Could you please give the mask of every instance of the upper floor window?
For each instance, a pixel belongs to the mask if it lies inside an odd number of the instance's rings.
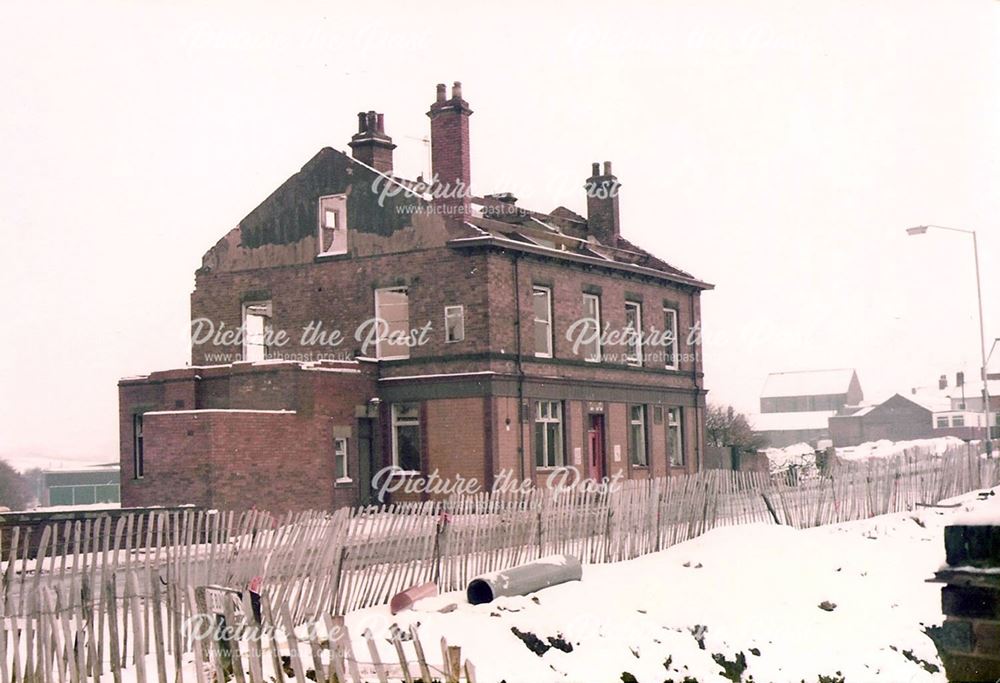
[[[596,362],[601,361],[601,342],[600,338],[601,322],[600,297],[594,294],[583,294],[583,306],[584,324],[582,325],[580,350],[585,361]]]
[[[410,333],[409,316],[408,293],[406,287],[381,288],[375,291],[375,314],[378,321],[379,336],[376,345],[376,357],[380,359],[398,359],[409,358],[410,352],[409,337]]]
[[[642,321],[641,304],[637,302],[627,301],[625,304],[625,320],[626,324],[625,347],[625,360],[628,365],[642,366]]]
[[[319,224],[318,229],[319,255],[334,255],[347,253],[346,196],[342,194],[319,197]]]
[[[665,324],[664,349],[665,357],[665,369],[679,369],[678,340],[677,310],[670,308],[664,308]]]
[[[464,307],[460,305],[445,306],[445,343],[462,341],[465,337],[464,324]]]
[[[949,416],[938,416],[936,419],[936,428],[949,428]]]
[[[243,303],[243,361],[265,361],[267,354],[266,340],[271,317],[272,309],[271,301],[257,301]]]
[[[552,323],[551,289],[541,286],[533,286],[532,304],[534,321],[534,356],[551,358],[553,354]]]

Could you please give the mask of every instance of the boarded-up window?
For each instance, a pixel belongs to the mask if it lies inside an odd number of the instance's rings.
[[[410,354],[410,334],[408,293],[405,287],[395,287],[375,290],[375,307],[379,336],[376,346],[376,354],[378,359],[393,359],[408,358]]]

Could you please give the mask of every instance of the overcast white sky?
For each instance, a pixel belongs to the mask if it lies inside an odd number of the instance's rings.
[[[185,364],[192,274],[205,250],[324,145],[345,148],[360,110],[381,110],[396,144],[396,169],[404,176],[426,171],[427,111],[437,83],[461,80],[472,109],[472,179],[475,192],[514,191],[525,206],[547,211],[561,204],[585,213],[584,183],[593,160],[612,160],[621,183],[623,234],[718,287],[703,296],[706,382],[711,398],[751,411],[768,371],[855,366],[868,399],[880,399],[964,367],[974,376],[979,357],[971,242],[958,234],[906,238],[904,227],[931,222],[979,230],[988,338],[1000,337],[1000,5],[994,2],[834,1],[578,2],[551,9],[541,3],[414,3],[114,2],[88,2],[6,3],[0,9],[0,193],[0,279],[6,307],[0,351],[0,455],[24,466],[60,459],[117,460],[117,378]]]

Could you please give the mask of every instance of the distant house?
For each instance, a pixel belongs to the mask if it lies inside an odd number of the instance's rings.
[[[941,375],[936,386],[912,388],[908,395],[896,394],[881,403],[862,407],[848,414],[833,415],[829,419],[829,429],[834,447],[855,446],[865,442],[887,439],[894,441],[951,436],[967,440],[982,438],[984,422],[981,383],[965,384],[959,372],[955,386],[949,386],[947,375]],[[994,391],[1000,391],[1000,382],[989,382],[991,412],[994,405]],[[996,416],[991,413],[990,422],[996,421]]]
[[[933,430],[932,410],[919,402],[903,396],[897,393],[882,403],[864,407],[848,415],[835,415],[828,418],[830,436],[835,447],[857,446],[861,443],[886,439],[896,441],[934,437]]]
[[[42,490],[39,504],[43,507],[64,506],[105,503],[112,504],[120,503],[120,467],[118,463],[111,463],[69,470],[50,470],[42,473]]]
[[[829,417],[848,413],[851,407],[859,406],[863,400],[863,392],[855,371],[851,369],[786,372],[772,373],[768,375],[760,396],[760,413],[753,417],[755,431],[767,438],[769,445],[778,448],[802,442],[816,446],[819,441],[830,439]]]

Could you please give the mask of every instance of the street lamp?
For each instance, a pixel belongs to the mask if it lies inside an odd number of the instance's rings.
[[[983,311],[980,278],[977,237],[975,231],[936,225],[924,225],[908,228],[906,231],[909,236],[913,236],[926,234],[929,229],[943,230],[968,234],[972,236],[975,266],[978,306],[980,334],[981,359],[982,363],[981,370],[983,408],[984,424],[986,429],[987,453],[991,450],[990,438],[991,432],[989,417],[989,397],[987,379],[987,356],[985,348],[985,336],[983,320]]]

